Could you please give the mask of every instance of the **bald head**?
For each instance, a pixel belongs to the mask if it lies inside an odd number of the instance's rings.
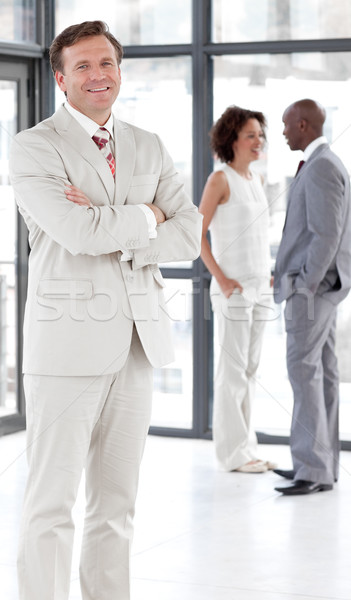
[[[313,100],[309,99],[304,99],[294,103],[287,108],[285,112],[290,110],[294,111],[299,120],[303,120],[307,121],[310,126],[316,133],[317,138],[323,134],[323,127],[326,117],[326,113],[324,108],[320,104]]]
[[[321,105],[315,101],[310,99],[303,99],[292,104],[286,109],[283,115],[283,121],[285,126],[283,132],[291,149],[294,150],[303,150],[315,139],[323,135],[323,126],[325,121],[326,115],[325,109]]]

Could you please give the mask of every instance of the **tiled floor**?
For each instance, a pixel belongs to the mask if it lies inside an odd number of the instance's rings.
[[[135,524],[136,528],[132,561],[133,589],[132,600],[287,600],[351,600],[351,453],[342,452],[340,481],[333,491],[295,498],[282,497],[272,488],[283,481],[272,473],[252,475],[216,471],[211,442],[155,437],[149,437],[143,463]],[[17,600],[15,561],[19,517],[26,473],[24,432],[0,438],[0,493],[1,503],[0,526],[0,596],[2,600]],[[80,600],[78,577],[78,558],[84,506],[83,487],[74,510],[77,528],[70,600]],[[289,448],[281,446],[261,446],[261,456],[279,462],[280,467],[290,467]]]

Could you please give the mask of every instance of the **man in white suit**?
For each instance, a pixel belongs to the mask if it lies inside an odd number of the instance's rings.
[[[129,560],[139,468],[150,420],[152,388],[152,366],[160,366],[172,360],[169,325],[162,289],[164,284],[157,262],[195,259],[200,253],[201,217],[186,195],[170,158],[158,136],[124,123],[112,116],[111,108],[120,90],[122,48],[103,22],[95,21],[69,27],[54,39],[50,52],[51,63],[57,83],[66,96],[66,101],[52,117],[15,137],[10,162],[11,179],[19,209],[28,226],[30,247],[28,295],[24,329],[24,382],[27,404],[27,423],[29,470],[20,540],[18,568],[20,600],[68,600],[74,527],[71,514],[82,473],[85,467],[87,504],[80,570],[83,600],[129,600]],[[115,178],[104,155],[92,138],[102,125],[109,138],[107,145],[115,166]]]
[[[338,303],[346,297],[351,286],[351,231],[350,186],[349,176],[342,162],[331,150],[323,133],[325,110],[316,101],[305,99],[294,103],[286,109],[283,116],[284,134],[291,149],[304,151],[304,163],[299,170],[290,188],[285,226],[276,261],[274,283],[276,303],[286,300],[285,317],[287,336],[287,363],[289,379],[293,389],[294,399],[290,442],[293,465],[293,470],[274,470],[278,474],[292,481],[290,485],[274,488],[284,495],[303,495],[330,490],[338,477],[339,457],[338,415],[339,403],[339,384],[335,344],[336,312]]]

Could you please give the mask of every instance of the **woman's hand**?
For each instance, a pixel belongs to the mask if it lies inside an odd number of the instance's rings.
[[[65,193],[68,200],[82,206],[92,207],[93,205],[87,196],[78,188],[72,185],[70,185],[65,188]]]
[[[238,289],[239,293],[243,293],[243,288],[239,282],[237,280],[233,279],[226,278],[222,280],[224,281],[218,282],[220,286],[222,292],[226,298],[229,298],[236,289]]]

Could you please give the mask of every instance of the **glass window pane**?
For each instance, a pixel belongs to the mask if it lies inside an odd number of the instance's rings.
[[[36,4],[36,0],[1,0],[0,11],[0,39],[7,41],[20,42],[36,42],[36,11],[35,13]]]
[[[214,119],[218,118],[228,105],[235,104],[248,108],[263,111],[268,121],[267,142],[266,151],[261,160],[254,164],[254,168],[264,172],[272,219],[271,237],[273,246],[278,245],[285,215],[286,199],[288,187],[296,171],[296,166],[303,154],[299,152],[291,152],[283,136],[282,114],[288,105],[298,99],[309,97],[321,102],[327,111],[327,120],[325,126],[325,133],[332,148],[342,159],[351,173],[351,166],[349,122],[349,100],[351,89],[351,53],[303,53],[295,54],[224,56],[214,58]]]
[[[292,152],[287,145],[283,136],[282,114],[287,106],[298,99],[309,97],[321,102],[327,111],[325,133],[335,153],[341,157],[347,168],[351,172],[349,100],[351,91],[351,53],[303,53],[297,54],[228,56],[214,57],[214,120],[218,118],[229,104],[234,104],[255,110],[261,110],[268,119],[267,144],[263,158],[252,166],[264,175],[271,216],[271,249],[274,258],[280,241],[285,215],[287,191],[296,171],[296,167],[302,155],[300,151]],[[287,418],[292,413],[288,407],[291,395],[285,368],[285,333],[279,319],[268,324],[260,371],[260,376],[268,393],[265,402],[256,402],[262,412],[257,412],[255,418],[263,418],[255,424],[260,431],[270,423],[269,428],[279,431],[286,428]],[[351,299],[340,305],[338,330],[339,342],[338,348],[341,382],[341,415],[350,410],[351,387],[349,361],[351,354],[351,344],[349,332]],[[341,424],[343,439],[351,439],[350,419],[341,419]],[[278,369],[276,360],[271,360],[277,353]],[[274,373],[268,367],[274,365]]]
[[[255,404],[253,414],[255,430],[273,435],[289,435],[293,404],[293,398],[286,367],[286,339],[283,312],[284,306],[276,306],[275,319],[267,322],[263,342],[262,352],[259,370],[257,375]],[[338,306],[338,313],[336,347],[340,379],[340,419],[339,423],[340,439],[351,442],[351,344],[350,340],[351,322],[351,294]]]
[[[0,114],[0,417],[17,412],[16,391],[16,301],[15,274],[16,248],[16,209],[12,189],[9,182],[8,171],[8,159],[10,143],[16,131],[17,109],[17,84],[12,81],[0,80],[0,104],[2,108]]]
[[[56,28],[57,34],[71,24],[89,20],[103,20],[108,24],[111,31],[123,45],[142,45],[191,43],[191,0],[180,0],[173,2],[166,0],[113,0],[106,0],[102,3],[95,0],[56,0]]]
[[[165,289],[165,296],[168,315],[170,316],[175,350],[175,362],[154,371],[154,393],[151,426],[191,429],[193,425],[193,401],[193,335],[192,331],[193,325],[192,313],[193,295],[192,280],[166,279],[167,285]]]
[[[185,186],[186,193],[192,198],[192,97],[191,74],[191,59],[187,57],[174,57],[170,58],[146,59],[127,59],[122,61],[122,85],[120,95],[114,106],[114,112],[118,118],[158,134],[164,143],[174,162],[176,168]],[[193,263],[189,262],[169,263],[162,266],[177,268],[184,268],[191,267]]]
[[[351,24],[351,5],[349,0],[234,0],[213,0],[213,18],[212,37],[214,42],[236,42],[269,41],[297,39],[344,38],[349,37]]]
[[[338,359],[338,365],[340,377],[340,415],[339,419],[340,437],[343,440],[351,440],[351,343],[350,339],[351,325],[351,295],[349,294],[345,300],[338,306],[337,325],[336,347]]]
[[[174,57],[170,58],[146,59],[125,59],[122,63],[122,82],[121,91],[113,110],[118,118],[158,134],[161,138],[170,154],[185,184],[187,192],[191,194],[192,182],[191,178],[192,156],[192,97],[191,74],[191,59],[187,57]]]

